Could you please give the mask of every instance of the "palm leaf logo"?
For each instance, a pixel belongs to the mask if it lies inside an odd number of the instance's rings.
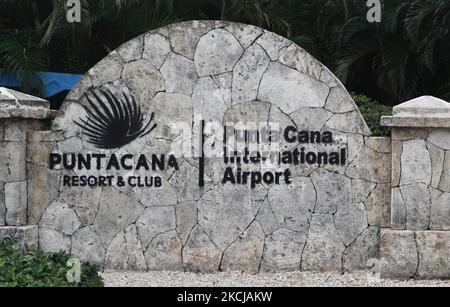
[[[82,128],[85,134],[88,138],[89,143],[101,149],[113,149],[120,148],[139,138],[146,136],[156,128],[156,124],[151,125],[154,119],[154,113],[152,113],[147,123],[142,112],[140,107],[136,102],[134,97],[126,92],[122,92],[122,97],[116,96],[109,90],[106,91],[101,89],[98,92],[94,91],[86,95],[88,102],[88,106],[83,106],[88,115],[87,119],[80,119],[80,122],[75,121],[75,124]]]

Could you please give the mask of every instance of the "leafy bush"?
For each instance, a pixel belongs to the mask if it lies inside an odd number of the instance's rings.
[[[382,105],[376,101],[366,96],[362,95],[352,95],[355,101],[367,123],[372,132],[373,136],[390,136],[390,127],[382,127],[380,124],[380,120],[382,116],[387,116],[392,115],[392,108],[387,106]]]
[[[77,284],[69,283],[66,278],[66,274],[71,269],[66,265],[68,260],[72,258],[68,253],[64,252],[49,254],[40,251],[33,247],[29,248],[19,248],[16,241],[12,239],[2,239],[0,242],[0,287],[96,287],[104,287],[102,278],[99,276],[97,267],[86,264],[82,264],[81,271],[81,283]]]

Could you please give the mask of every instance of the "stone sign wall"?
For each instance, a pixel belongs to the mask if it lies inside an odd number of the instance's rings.
[[[174,25],[144,34],[123,45],[95,66],[71,92],[63,106],[64,113],[56,119],[51,132],[36,132],[31,135],[28,158],[30,174],[29,220],[39,226],[39,246],[46,251],[66,250],[83,260],[95,263],[107,269],[214,271],[223,270],[263,271],[306,270],[322,271],[365,268],[368,259],[378,257],[379,229],[390,225],[390,139],[371,138],[369,130],[348,92],[328,70],[301,48],[284,38],[256,27],[232,23],[196,21]],[[205,156],[204,151],[210,152],[222,147],[213,135],[214,126],[219,130],[238,123],[264,123],[279,126],[271,131],[281,131],[278,163],[271,167],[264,166],[263,159],[237,161],[234,156]],[[193,128],[189,132],[173,129],[176,124]],[[239,130],[234,125],[233,140]],[[186,149],[177,156],[177,148]]]

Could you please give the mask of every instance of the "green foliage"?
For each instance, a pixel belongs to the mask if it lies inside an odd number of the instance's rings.
[[[34,248],[19,248],[16,241],[12,239],[4,239],[0,241],[0,287],[100,287],[104,287],[103,281],[99,275],[96,267],[88,264],[82,264],[81,271],[81,283],[77,285],[69,283],[66,279],[66,274],[69,269],[66,265],[71,256],[65,252],[61,252],[52,254],[47,254]]]
[[[362,95],[355,95],[354,93],[353,98],[372,132],[372,136],[390,136],[390,127],[382,127],[380,124],[380,120],[382,116],[388,116],[392,115],[392,108],[387,106],[382,105],[376,101],[366,96]]]

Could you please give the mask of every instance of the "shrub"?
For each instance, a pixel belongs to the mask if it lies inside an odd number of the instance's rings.
[[[382,116],[387,116],[392,115],[392,108],[387,106],[382,105],[378,102],[366,96],[362,95],[358,95],[352,94],[353,98],[372,132],[373,136],[390,136],[390,127],[382,127],[380,124],[380,120]]]
[[[73,258],[69,253],[63,252],[48,254],[34,247],[28,248],[19,248],[15,239],[2,239],[0,242],[0,287],[96,287],[104,287],[102,278],[99,276],[97,267],[87,264],[82,264],[81,269],[81,281],[79,284],[69,283],[66,278],[66,274],[70,269],[67,265],[68,260]]]

